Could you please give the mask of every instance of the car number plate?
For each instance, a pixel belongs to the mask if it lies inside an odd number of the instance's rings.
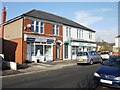
[[[79,61],[83,61],[83,59],[81,57]]]
[[[112,84],[112,81],[101,79],[100,81],[101,83]]]

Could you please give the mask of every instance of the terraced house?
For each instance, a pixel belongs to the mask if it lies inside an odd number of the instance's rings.
[[[8,60],[13,61],[19,64],[21,64],[27,61],[42,62],[58,60],[64,60],[75,59],[77,58],[77,54],[81,51],[91,50],[95,50],[96,46],[95,41],[95,31],[92,30],[73,21],[60,16],[59,16],[45,12],[38,10],[32,10],[19,16],[12,19],[8,21],[3,20],[4,18],[5,20],[6,13],[5,15],[6,11],[4,8],[2,12],[2,17],[3,22],[1,25],[2,36],[1,36],[3,40],[3,52],[5,56],[5,60]]]

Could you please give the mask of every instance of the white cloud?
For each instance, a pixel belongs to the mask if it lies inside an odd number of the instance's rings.
[[[88,26],[90,26],[90,25],[95,23],[104,19],[102,16],[94,16],[91,11],[77,11],[79,12],[75,12],[75,21],[76,21],[81,24]]]
[[[75,12],[75,21],[79,23],[84,25],[89,26],[97,22],[104,20],[104,16],[96,15],[96,14],[100,12],[101,13],[112,11],[114,9],[108,8],[97,8],[99,9],[89,10],[82,10]]]

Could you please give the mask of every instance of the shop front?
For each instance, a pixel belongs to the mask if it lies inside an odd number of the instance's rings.
[[[52,61],[53,59],[53,46],[55,42],[55,38],[50,38],[38,36],[29,35],[25,35],[25,40],[27,43],[27,55],[26,60],[30,61],[30,62],[34,61],[35,62],[43,62]]]
[[[95,51],[96,49],[96,43],[94,42],[85,42],[81,41],[83,42],[79,41],[65,41],[64,44],[64,53],[63,51],[64,56],[64,60],[73,60],[78,58],[78,54],[83,51]]]
[[[86,51],[95,51],[96,49],[96,44],[95,43],[91,43],[90,41],[90,43],[86,42],[71,42],[72,55],[72,59],[77,59],[78,56],[77,56],[79,52]]]

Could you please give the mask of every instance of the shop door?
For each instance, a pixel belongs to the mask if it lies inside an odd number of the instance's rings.
[[[64,48],[65,52],[64,54],[65,56],[63,57],[68,58],[68,44],[65,44]]]
[[[57,44],[56,47],[56,59],[60,59],[60,44]]]
[[[31,44],[27,44],[27,60],[31,61],[29,60],[33,59],[31,57]]]

